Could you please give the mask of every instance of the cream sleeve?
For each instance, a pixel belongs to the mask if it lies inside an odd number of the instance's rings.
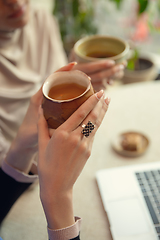
[[[72,225],[66,228],[55,230],[49,229],[48,227],[48,230],[49,240],[67,240],[72,239],[78,236],[79,235],[81,223],[82,219],[78,217],[75,217],[75,224]]]
[[[14,168],[5,161],[3,161],[2,163],[2,167],[1,165],[3,171],[8,175],[14,179],[19,182],[28,183],[32,183],[36,180],[38,179],[38,175],[30,175],[20,171],[19,170]],[[35,161],[34,163],[33,161],[33,165],[36,165]]]

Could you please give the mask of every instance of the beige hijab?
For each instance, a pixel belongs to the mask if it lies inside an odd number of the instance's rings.
[[[25,115],[29,102],[30,98],[40,87],[48,75],[67,63],[67,59],[65,54],[63,48],[59,33],[59,30],[55,19],[43,10],[32,10],[29,23],[22,29],[20,29],[8,34],[1,34],[0,37],[0,162],[2,161],[8,148],[16,133]]]

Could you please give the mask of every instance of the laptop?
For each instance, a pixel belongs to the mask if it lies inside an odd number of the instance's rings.
[[[109,220],[110,224],[110,229],[114,240],[156,240],[160,239],[160,162],[152,162],[143,164],[99,170],[96,174],[96,178],[98,185],[103,204]]]

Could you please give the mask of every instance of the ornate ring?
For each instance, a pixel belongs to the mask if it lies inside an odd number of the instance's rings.
[[[83,130],[80,132],[86,137],[88,137],[93,130],[94,130],[95,126],[91,121],[88,121],[87,125],[83,124],[82,126]]]

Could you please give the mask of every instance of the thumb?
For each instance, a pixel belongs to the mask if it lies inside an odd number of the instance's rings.
[[[78,63],[76,62],[72,62],[67,65],[57,70],[56,72],[63,71],[68,71],[72,70],[72,68]]]

